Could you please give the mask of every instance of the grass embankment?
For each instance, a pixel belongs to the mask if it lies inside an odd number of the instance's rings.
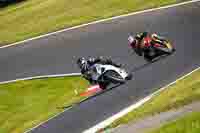
[[[82,99],[82,97],[76,95],[74,91],[75,89],[80,92],[87,88],[88,83],[80,77],[62,77],[64,78],[59,78],[39,79],[35,80],[21,81],[14,83],[4,84],[0,85],[0,133],[21,133],[25,131],[25,130],[34,126],[54,115],[62,111],[62,109],[56,109],[63,106],[69,105]]]
[[[20,3],[11,5],[5,8],[0,9],[0,46],[10,43],[22,40],[50,32],[60,29],[89,22],[100,19],[107,18],[113,16],[119,15],[135,11],[142,10],[149,8],[157,7],[169,4],[175,3],[179,0],[94,0],[50,0],[26,0]]]
[[[159,94],[154,97],[149,101],[140,107],[129,113],[123,117],[117,120],[108,127],[112,128],[115,127],[121,124],[125,124],[129,122],[134,122],[139,119],[141,119],[147,116],[153,115],[158,113],[167,111],[171,109],[182,107],[184,105],[186,105],[194,101],[200,100],[200,70],[198,70],[191,75],[177,82],[166,89]]]
[[[200,131],[200,112],[193,112],[191,113],[190,113],[183,117],[178,119],[178,120],[168,123],[164,125],[158,129],[156,129],[148,133],[199,133]]]

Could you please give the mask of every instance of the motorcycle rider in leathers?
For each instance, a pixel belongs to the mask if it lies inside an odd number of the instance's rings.
[[[107,64],[112,65],[117,67],[121,67],[121,64],[114,63],[110,58],[99,57],[95,58],[90,57],[89,59],[84,59],[86,58],[82,57],[78,59],[77,62],[77,63],[81,70],[81,73],[84,74],[89,71],[90,67],[95,64],[97,63],[102,64]]]
[[[164,39],[164,38],[154,33],[150,35],[148,32],[141,32],[143,33],[139,33],[134,37],[130,35],[128,38],[129,44],[132,46],[130,47],[134,47],[135,52],[140,56],[142,56],[146,49],[149,49],[145,47],[144,38],[148,37],[148,36],[152,38],[150,39],[152,39],[150,43],[152,47],[155,43],[159,43],[161,44]]]

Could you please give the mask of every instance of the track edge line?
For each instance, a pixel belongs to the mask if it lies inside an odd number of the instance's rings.
[[[7,48],[12,46],[16,46],[16,45],[24,43],[35,40],[46,37],[52,35],[53,35],[67,31],[73,30],[87,26],[100,23],[108,21],[117,19],[126,17],[135,15],[140,14],[141,14],[154,11],[159,10],[166,9],[179,6],[188,4],[196,2],[199,2],[200,0],[189,0],[191,1],[187,1],[183,2],[170,5],[163,6],[155,8],[152,8],[144,10],[133,12],[112,17],[104,19],[99,19],[101,20],[94,21],[71,27],[65,28],[67,29],[63,29],[53,32],[52,32],[38,36],[34,37],[24,40],[10,44],[9,45],[1,46],[0,49]]]
[[[156,91],[142,99],[138,100],[139,101],[122,110],[116,114],[97,124],[90,128],[85,130],[85,131],[82,132],[84,133],[95,133],[100,130],[108,126],[116,120],[122,117],[132,111],[139,107],[150,100],[156,95],[166,89],[170,86],[181,80],[195,72],[199,70],[200,70],[200,66],[197,67],[197,68],[186,74],[174,81],[170,83]]]

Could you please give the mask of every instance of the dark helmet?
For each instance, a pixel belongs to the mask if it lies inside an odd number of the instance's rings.
[[[78,59],[77,62],[77,63],[80,68],[87,63],[87,60],[83,57],[82,57]]]
[[[104,56],[100,56],[96,58],[98,59],[97,60],[101,61],[105,60],[105,57]]]

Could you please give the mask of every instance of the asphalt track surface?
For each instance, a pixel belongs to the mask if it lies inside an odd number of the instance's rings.
[[[35,133],[78,133],[93,126],[123,109],[161,87],[173,81],[179,77],[189,72],[200,65],[200,2],[196,2],[191,4],[140,14],[101,23],[84,27],[74,30],[61,33],[32,41],[19,45],[2,49],[0,49],[0,81],[12,80],[18,78],[41,75],[65,73],[80,72],[76,66],[75,61],[77,57],[86,56],[110,56],[116,61],[126,64],[126,68],[134,73],[134,79],[123,85],[115,88],[100,95],[68,110],[30,132]],[[177,50],[173,55],[161,59],[151,64],[144,61],[142,57],[136,56],[129,48],[127,44],[127,37],[130,32],[136,33],[136,32],[147,31],[160,33],[172,41]]]

